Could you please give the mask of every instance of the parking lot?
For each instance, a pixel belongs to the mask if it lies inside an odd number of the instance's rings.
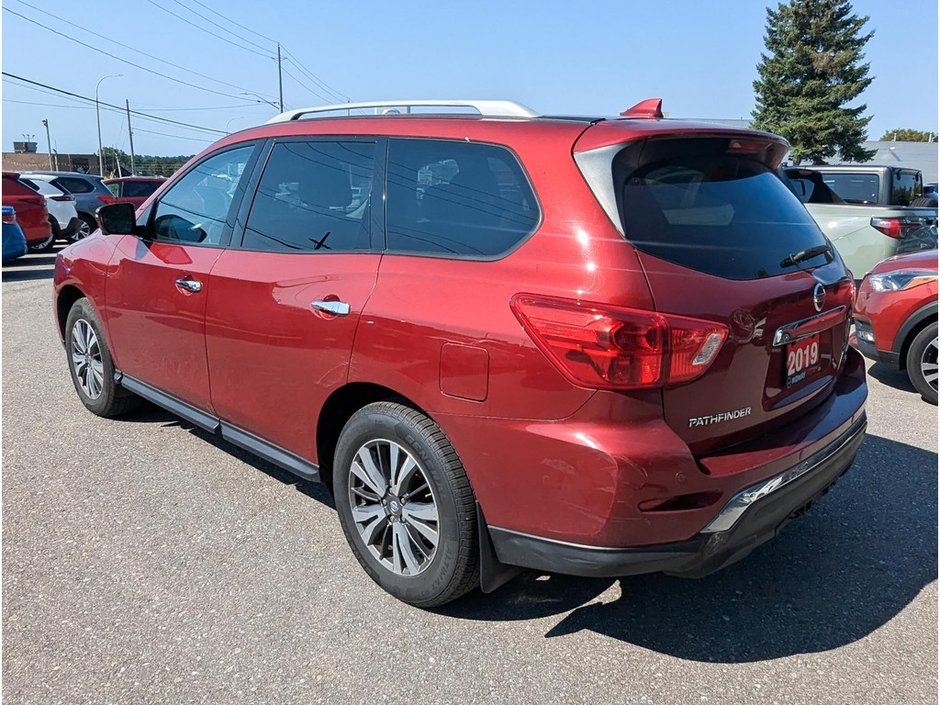
[[[609,581],[524,575],[490,596],[475,593],[437,612],[423,612],[400,603],[369,582],[346,545],[327,492],[266,464],[152,406],[124,420],[106,421],[86,412],[73,391],[50,311],[53,255],[30,255],[3,269],[3,695],[7,703],[305,702],[622,703],[927,703],[937,701],[937,409],[921,401],[902,374],[879,365],[870,368],[869,435],[854,467],[817,506],[746,560],[707,579],[692,581],[656,575]]]

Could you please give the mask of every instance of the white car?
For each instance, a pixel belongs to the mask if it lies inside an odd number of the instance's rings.
[[[57,239],[72,241],[81,238],[83,222],[78,216],[74,197],[41,176],[21,176],[20,181],[44,196],[52,229],[48,240],[30,246],[30,252],[45,252],[50,250]]]

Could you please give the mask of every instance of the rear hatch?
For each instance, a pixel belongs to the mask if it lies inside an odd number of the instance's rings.
[[[841,260],[797,198],[774,172],[787,145],[765,135],[718,134],[705,137],[654,137],[626,144],[611,159],[619,228],[636,249],[658,311],[718,322],[729,328],[727,338],[705,373],[694,381],[662,389],[666,422],[699,454],[756,437],[812,409],[826,398],[842,365],[847,346],[849,319],[854,287]],[[593,177],[581,166],[590,184]]]

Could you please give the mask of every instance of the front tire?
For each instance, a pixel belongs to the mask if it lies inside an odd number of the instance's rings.
[[[919,332],[912,341],[907,353],[906,362],[907,373],[912,384],[925,400],[935,405],[938,403],[938,325],[935,321]]]
[[[473,589],[479,583],[479,554],[474,496],[461,462],[441,429],[423,413],[398,403],[380,402],[363,407],[350,418],[340,435],[333,463],[334,492],[340,522],[347,540],[360,564],[376,583],[399,600],[423,608],[439,606],[456,599]]]
[[[104,417],[113,417],[126,413],[139,405],[141,399],[121,387],[114,381],[114,367],[101,324],[88,298],[81,298],[74,303],[68,314],[65,329],[65,341],[66,353],[73,384],[80,399],[86,408],[94,414]]]

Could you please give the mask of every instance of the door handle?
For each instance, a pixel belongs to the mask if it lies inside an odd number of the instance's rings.
[[[188,295],[194,293],[199,293],[202,289],[202,282],[189,278],[182,278],[175,281],[175,284],[179,290]]]
[[[338,316],[345,316],[350,313],[351,309],[349,304],[341,301],[333,300],[326,301],[322,300],[317,300],[310,303],[314,310]]]

